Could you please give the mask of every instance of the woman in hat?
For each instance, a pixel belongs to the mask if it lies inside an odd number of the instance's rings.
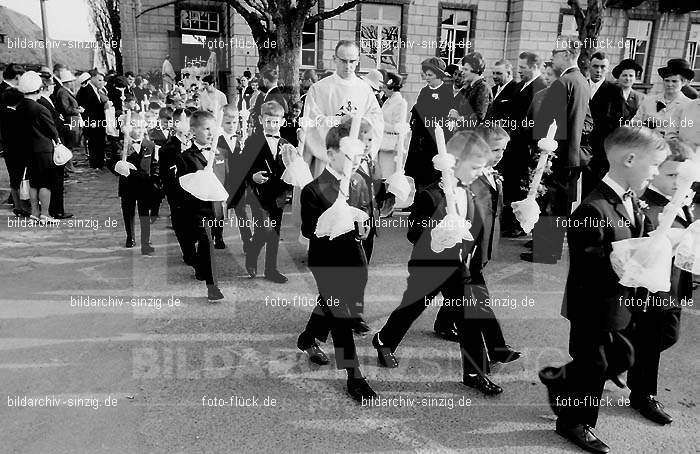
[[[407,122],[407,103],[400,91],[404,82],[401,76],[391,72],[387,72],[382,89],[386,100],[382,106],[382,112],[384,120],[384,132],[377,159],[378,174],[383,181],[397,171],[397,159],[403,163],[403,143],[398,140],[409,132],[405,129]],[[384,182],[380,194],[382,196],[381,216],[390,216],[395,202],[394,196],[386,191]]]
[[[634,123],[642,122],[645,126],[654,129],[666,138],[672,138],[677,137],[681,120],[681,109],[691,101],[681,91],[685,81],[694,78],[694,72],[687,61],[683,59],[670,59],[665,67],[658,69],[658,73],[663,80],[664,90],[661,94],[647,96],[641,103],[639,108],[633,119]]]
[[[459,91],[455,97],[455,110],[451,113],[451,117],[457,119],[457,129],[473,129],[484,121],[488,110],[493,100],[493,94],[486,82],[483,75],[486,65],[485,61],[480,53],[476,52],[471,52],[462,58],[461,62],[462,66],[462,76],[464,87]]]
[[[405,174],[413,178],[417,191],[439,179],[441,175],[433,166],[432,159],[437,153],[434,131],[435,126],[440,126],[446,129],[449,111],[454,107],[454,100],[451,86],[442,81],[446,77],[445,64],[441,58],[431,57],[421,62],[422,77],[426,84],[419,93],[415,104],[411,111],[410,127],[412,132],[405,168]]]
[[[376,69],[372,69],[365,75],[361,77],[371,88],[380,106],[383,104],[383,93],[382,89],[384,84],[384,76],[380,71]]]

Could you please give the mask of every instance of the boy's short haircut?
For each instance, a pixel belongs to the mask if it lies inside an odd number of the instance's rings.
[[[482,124],[476,127],[474,131],[485,141],[488,143],[491,141],[507,139],[510,140],[510,137],[506,130],[500,126],[496,124],[491,124],[488,126]]]
[[[620,150],[628,150],[633,152],[641,150],[644,151],[666,151],[668,154],[668,146],[661,135],[650,129],[645,127],[637,127],[623,126],[615,129],[608,135],[604,141],[604,147],[607,157]]]
[[[195,128],[200,126],[208,121],[215,121],[215,116],[211,112],[200,110],[196,110],[192,115],[190,119],[190,127]]]
[[[683,141],[676,139],[672,139],[665,142],[669,145],[670,152],[665,161],[684,162],[684,161],[692,159],[695,154],[693,150],[689,144]]]
[[[209,83],[207,84],[213,85],[214,83],[214,77],[211,75],[207,75],[202,78],[202,82]]]
[[[184,114],[186,118],[191,118],[192,114],[189,110],[181,108],[180,108],[173,110],[173,118],[179,120],[182,116]]]
[[[187,106],[185,109],[191,114],[193,114],[198,111],[197,107],[191,106]]]
[[[267,115],[283,117],[284,115],[284,109],[278,102],[274,101],[269,101],[262,104],[261,109],[261,115]]]
[[[161,109],[161,107],[159,103],[154,101],[150,101],[148,106],[149,110],[156,110]]]
[[[486,159],[491,155],[491,150],[487,143],[476,132],[470,131],[460,131],[453,136],[446,144],[447,152],[453,155],[460,160],[465,160],[469,158],[481,158]]]
[[[169,107],[165,107],[161,108],[158,114],[158,118],[160,119],[164,119],[171,120],[173,117],[173,110]]]
[[[236,104],[232,103],[230,103],[223,106],[223,115],[228,116],[237,116],[237,115],[239,111]]]
[[[350,127],[351,123],[345,122],[333,127],[332,126],[326,136],[326,140],[325,141],[327,150],[339,150],[340,146],[340,140],[345,137],[348,137],[350,133]]]
[[[360,130],[365,129],[372,131],[373,129],[372,125],[368,120],[363,117],[361,117],[361,123]],[[342,124],[347,124],[347,125],[349,129],[352,124],[352,117],[350,116],[345,116],[343,120],[342,119]]]

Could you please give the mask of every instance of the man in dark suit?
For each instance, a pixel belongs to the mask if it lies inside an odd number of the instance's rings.
[[[134,248],[135,213],[138,212],[140,224],[140,243],[142,255],[150,256],[155,250],[150,243],[150,209],[154,194],[160,190],[159,165],[155,158],[155,144],[145,136],[145,128],[142,121],[136,115],[128,135],[123,139],[129,142],[127,146],[127,161],[133,164],[137,169],[131,171],[128,177],[120,176],[118,192],[120,197],[126,235],[125,248]]]
[[[572,361],[561,367],[546,367],[539,372],[540,380],[547,386],[550,404],[557,417],[556,432],[589,452],[607,453],[610,448],[593,434],[592,428],[596,426],[600,400],[606,379],[615,377],[627,370],[634,360],[633,347],[623,331],[629,324],[631,317],[629,309],[639,301],[645,301],[647,292],[641,287],[635,288],[622,286],[610,260],[613,243],[625,239],[643,237],[652,227],[641,208],[635,193],[641,192],[657,170],[657,166],[666,158],[668,147],[662,138],[649,129],[622,127],[610,134],[604,143],[611,170],[571,216],[568,229],[570,264],[561,313],[571,324],[569,346]]]
[[[446,196],[439,182],[432,183],[416,195],[407,237],[414,246],[408,265],[409,273],[406,290],[400,304],[392,313],[384,326],[374,337],[372,342],[377,352],[380,365],[391,368],[399,367],[394,353],[412,324],[432,302],[438,293],[442,293],[443,300],[440,319],[436,323],[453,323],[457,320],[457,329],[462,357],[463,385],[476,389],[487,395],[495,395],[504,391],[486,376],[490,370],[488,352],[483,337],[487,307],[474,295],[469,272],[469,261],[473,260],[472,253],[483,231],[483,222],[474,202],[474,197],[468,187],[483,170],[490,155],[488,145],[474,132],[461,131],[454,135],[447,144],[447,151],[456,157],[454,191],[457,202],[457,215],[471,222],[470,232],[474,240],[465,240],[438,252],[432,250],[432,230],[447,213]]]
[[[630,405],[648,419],[662,425],[669,424],[673,421],[672,417],[664,411],[663,406],[657,399],[660,354],[678,341],[680,332],[681,307],[692,300],[693,278],[691,273],[672,265],[670,291],[651,294],[644,307],[636,307],[632,312],[632,321],[625,332],[634,346],[635,360],[627,375],[627,382],[630,389]],[[658,219],[674,193],[680,163],[693,158],[694,153],[690,147],[680,141],[669,141],[671,154],[659,167],[659,172],[644,193],[641,199],[647,203],[648,207],[646,214],[655,230],[658,226]],[[675,217],[672,227],[685,229],[695,220],[690,206],[684,205],[681,211]]]
[[[257,262],[260,251],[265,245],[265,279],[278,283],[286,283],[288,279],[277,270],[277,257],[283,210],[287,197],[291,193],[292,187],[281,179],[286,168],[283,162],[282,153],[285,146],[293,148],[288,142],[280,137],[280,129],[284,116],[283,107],[275,101],[265,102],[261,107],[259,120],[263,129],[246,140],[243,155],[256,157],[248,176],[253,195],[249,201],[255,227],[252,243],[246,255],[246,269],[252,278],[257,275]]]
[[[524,235],[510,207],[512,202],[522,200],[526,194],[526,188],[529,182],[529,166],[532,142],[531,130],[526,123],[527,112],[535,94],[546,87],[546,82],[541,72],[542,68],[542,60],[539,55],[531,52],[523,52],[519,55],[518,70],[521,80],[515,91],[510,117],[513,127],[508,129],[511,139],[498,168],[503,175],[504,181],[504,200],[505,206],[503,222],[504,226],[503,236],[510,237],[518,237]]]
[[[487,114],[486,118],[492,121],[497,121],[502,128],[506,129],[510,128],[508,120],[512,117],[514,99],[519,90],[518,83],[513,78],[513,68],[511,63],[507,60],[502,59],[497,61],[492,69],[492,77],[494,81],[494,85],[491,89],[494,97]]]
[[[591,56],[590,67],[589,85],[591,89],[588,115],[585,122],[586,126],[582,136],[582,147],[590,147],[591,158],[589,164],[582,169],[582,199],[594,188],[595,188],[607,169],[604,159],[605,153],[602,148],[603,140],[614,129],[620,126],[619,118],[608,118],[605,113],[611,111],[608,107],[612,103],[619,104],[622,99],[621,89],[617,84],[606,79],[610,65],[608,57],[604,52],[598,51]]]
[[[3,79],[0,83],[0,111],[7,107],[7,103],[3,99],[3,94],[10,88],[16,88],[19,82],[19,79],[24,72],[24,66],[12,63],[3,68]],[[5,148],[4,140],[2,134],[4,128],[0,124],[0,155],[4,154]],[[21,209],[17,201],[15,201],[13,196],[14,205],[16,210]],[[10,179],[14,181],[14,177]],[[16,200],[19,200],[18,196]]]
[[[186,238],[189,244],[196,245],[194,259],[195,279],[205,281],[207,288],[207,297],[209,301],[216,301],[225,298],[215,282],[215,264],[212,256],[210,222],[214,217],[213,205],[211,201],[200,199],[195,195],[187,191],[179,185],[179,199],[181,208],[182,222],[186,231]],[[175,162],[178,181],[185,175],[204,170],[208,162],[207,158],[203,153],[213,154],[211,149],[216,127],[215,117],[211,113],[204,111],[195,111],[189,121],[191,135],[193,140],[190,148],[178,155]],[[210,178],[216,178],[212,174]]]
[[[106,138],[105,123],[105,107],[108,99],[100,92],[105,86],[104,75],[95,69],[90,72],[91,77],[87,85],[80,90],[78,94],[78,103],[84,108],[83,117],[85,122],[84,127],[84,133],[88,141],[88,146],[90,167],[95,168],[103,168],[105,161],[105,142]]]
[[[553,264],[561,259],[565,229],[563,220],[571,214],[571,204],[579,198],[577,183],[581,173],[581,168],[587,165],[590,155],[581,151],[581,138],[590,98],[590,86],[577,66],[577,60],[582,44],[576,37],[559,37],[555,48],[552,52],[553,67],[561,73],[561,77],[550,85],[540,111],[540,121],[535,120],[534,138],[545,137],[552,121],[556,120],[557,130],[555,138],[558,143],[552,163],[552,173],[545,182],[547,189],[546,206],[533,231],[533,253],[521,253],[522,260]]]
[[[341,139],[349,135],[349,125],[341,124],[330,129],[326,137],[329,162],[324,171],[314,180],[303,188],[301,195],[301,234],[309,239],[308,264],[316,282],[320,296],[305,328],[298,338],[297,347],[308,354],[310,361],[320,365],[328,364],[328,358],[318,345],[317,340],[326,341],[329,331],[333,339],[337,369],[347,369],[347,390],[351,397],[359,402],[377,397],[375,393],[364,378],[360,370],[352,329],[354,324],[352,305],[363,298],[367,281],[367,262],[361,242],[368,232],[366,226],[358,225],[356,229],[331,239],[327,236],[317,237],[315,233],[319,217],[335,202],[340,193],[342,180],[351,176],[360,163],[361,155],[349,155],[339,147]],[[354,190],[349,184],[349,196]]]
[[[263,130],[259,119],[261,114],[261,108],[264,103],[272,101],[276,101],[283,109],[285,117],[288,112],[288,104],[281,90],[277,85],[279,76],[277,69],[267,67],[262,70],[260,76],[260,89],[265,92],[257,96],[254,106],[250,107],[250,119],[252,130],[251,135],[258,133]]]
[[[181,249],[183,261],[188,265],[195,267],[196,253],[194,243],[189,237],[189,229],[183,209],[182,193],[178,182],[176,161],[182,152],[190,148],[191,142],[189,135],[189,118],[191,114],[187,109],[176,109],[173,114],[173,132],[159,151],[159,174],[161,181],[161,186],[168,202],[172,226]]]

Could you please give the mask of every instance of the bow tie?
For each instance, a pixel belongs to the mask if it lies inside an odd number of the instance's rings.
[[[630,189],[629,189],[623,193],[622,198],[623,202],[628,199],[633,200],[634,200],[635,196],[635,193]]]
[[[659,101],[657,101],[656,106],[656,111],[659,112],[664,109],[666,108],[666,106],[663,102]]]
[[[265,137],[275,138],[276,139],[280,139],[280,136],[279,135],[265,134]]]

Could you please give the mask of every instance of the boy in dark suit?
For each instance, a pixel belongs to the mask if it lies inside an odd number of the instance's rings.
[[[232,157],[234,153],[240,153],[240,148],[237,143],[236,137],[237,121],[237,111],[231,113],[230,108],[227,117],[222,119],[222,128],[221,133],[216,141],[213,168],[214,173],[231,197],[232,193],[231,182]],[[213,202],[213,204],[217,225],[212,228],[212,235],[214,239],[214,245],[215,249],[225,249],[226,245],[223,239],[223,221],[226,214],[225,209],[227,205],[227,201],[216,202]],[[236,106],[229,104],[223,107],[225,109],[229,106]],[[232,142],[229,142],[230,138],[234,138]]]
[[[604,142],[610,169],[603,179],[574,212],[567,230],[570,258],[570,265],[562,307],[562,315],[571,322],[569,352],[573,360],[562,367],[546,367],[539,372],[540,380],[547,386],[550,405],[557,416],[556,429],[558,434],[590,452],[608,453],[610,448],[593,434],[592,429],[596,425],[600,400],[606,379],[616,377],[630,367],[634,359],[633,349],[623,330],[630,322],[631,314],[625,302],[645,300],[647,292],[643,289],[622,287],[610,261],[613,243],[625,239],[643,237],[652,227],[640,208],[636,193],[643,191],[648,182],[658,171],[658,166],[666,159],[668,147],[661,137],[649,129],[622,127],[612,132]]]
[[[176,172],[177,168],[176,161],[179,155],[191,146],[191,140],[189,130],[189,118],[191,114],[186,109],[176,109],[173,114],[173,131],[159,151],[159,173],[163,190],[170,208],[171,223],[183,255],[183,260],[187,265],[194,266],[196,253],[193,242],[189,240],[187,227],[183,221],[184,217],[182,206],[181,193]]]
[[[317,304],[304,330],[298,338],[297,347],[308,354],[311,362],[323,365],[328,363],[328,358],[316,343],[317,339],[325,342],[330,331],[334,344],[337,367],[346,369],[348,377],[347,389],[352,398],[359,402],[376,397],[375,393],[363,377],[360,369],[353,337],[354,313],[352,306],[363,298],[367,280],[367,262],[361,242],[368,234],[367,226],[361,225],[354,231],[350,231],[331,240],[328,236],[320,238],[315,235],[318,219],[336,200],[340,191],[341,180],[355,171],[360,163],[361,155],[349,156],[340,150],[340,140],[350,134],[350,124],[341,124],[330,129],[326,137],[326,144],[329,162],[322,174],[302,189],[301,196],[301,233],[309,239],[308,265],[315,279],[319,293]],[[350,186],[348,197],[355,190]]]
[[[489,371],[488,354],[482,339],[484,306],[471,295],[469,266],[474,247],[481,235],[483,224],[468,186],[482,173],[490,155],[488,145],[474,132],[461,131],[454,135],[447,144],[447,151],[456,157],[454,172],[456,183],[454,190],[458,206],[458,215],[471,223],[470,232],[474,239],[463,241],[436,254],[431,247],[431,231],[446,214],[446,198],[442,188],[442,181],[428,185],[416,195],[407,237],[414,246],[408,265],[409,273],[406,290],[400,304],[392,313],[383,328],[374,337],[372,342],[377,351],[380,365],[391,368],[398,367],[398,361],[393,354],[412,324],[440,292],[444,296],[443,305],[448,320],[458,320],[457,329],[462,357],[463,383],[488,395],[500,394],[503,390],[485,376]]]
[[[214,281],[214,263],[211,252],[211,237],[208,222],[214,218],[214,211],[212,202],[199,199],[186,191],[178,184],[183,227],[186,231],[188,246],[197,244],[194,259],[195,279],[206,281],[208,301],[215,301],[225,298]],[[193,139],[192,146],[178,156],[175,161],[177,178],[204,169],[208,163],[207,158],[203,153],[213,153],[211,149],[216,128],[216,121],[214,115],[205,111],[195,111],[190,119],[190,133]]]
[[[283,181],[281,177],[286,168],[282,159],[282,151],[285,146],[292,147],[287,141],[281,138],[279,133],[284,117],[284,109],[275,100],[262,104],[260,119],[262,126],[262,132],[252,135],[246,142],[243,154],[247,156],[256,156],[248,176],[252,190],[250,205],[255,227],[252,243],[246,254],[246,269],[252,279],[256,276],[258,256],[263,246],[266,246],[265,263],[265,279],[277,283],[286,283],[288,279],[277,270],[277,256],[283,209],[292,187]]]
[[[500,239],[500,217],[503,206],[503,191],[502,178],[494,169],[501,159],[509,141],[508,133],[499,126],[482,126],[476,127],[475,131],[489,146],[491,153],[483,173],[469,186],[474,195],[475,206],[483,223],[482,232],[476,243],[469,269],[471,290],[474,296],[483,306],[482,317],[484,321],[484,340],[491,363],[507,363],[519,358],[521,353],[512,349],[505,341],[501,326],[492,310],[488,305],[490,298],[483,272],[487,264],[495,253]],[[458,341],[456,326],[458,319],[450,321],[450,313],[444,305],[436,318],[434,328],[437,335],[448,340]],[[449,322],[441,322],[441,317]]]
[[[128,177],[120,176],[118,192],[121,199],[121,205],[126,233],[127,237],[125,247],[130,248],[134,247],[135,213],[138,209],[140,224],[141,254],[150,256],[155,250],[150,244],[150,209],[154,192],[160,188],[159,171],[158,165],[155,159],[155,145],[145,135],[145,126],[139,116],[135,115],[132,121],[131,129],[124,140],[130,142],[127,151],[127,160],[137,168],[131,171]]]
[[[151,103],[147,112],[149,116],[154,114],[153,106],[158,107],[155,110],[158,120],[156,126],[148,131],[149,139],[156,145],[155,158],[158,162],[160,158],[160,148],[164,145],[171,133],[173,113],[172,109],[166,107],[161,109],[157,103]],[[162,191],[157,191],[153,196],[151,211],[151,218],[152,222],[156,222],[159,217],[159,211],[164,195]]]
[[[662,425],[671,423],[673,418],[663,410],[663,405],[656,401],[660,354],[678,341],[680,326],[681,305],[692,299],[693,275],[672,265],[670,291],[652,294],[646,307],[633,310],[632,319],[627,331],[635,351],[635,360],[627,375],[627,383],[630,390],[630,405],[648,419]],[[659,167],[659,172],[644,193],[641,199],[648,204],[647,215],[654,228],[658,227],[658,217],[670,200],[675,190],[679,163],[692,158],[694,152],[685,143],[677,141],[668,141],[671,153]],[[685,205],[674,219],[673,227],[686,228],[694,221],[690,206]]]
[[[85,123],[83,130],[88,142],[88,146],[90,167],[95,168],[100,168],[104,166],[106,133],[105,130],[105,106],[109,100],[102,92],[105,86],[104,75],[96,70],[91,70],[89,82],[78,92],[77,100],[84,109],[83,116]]]

